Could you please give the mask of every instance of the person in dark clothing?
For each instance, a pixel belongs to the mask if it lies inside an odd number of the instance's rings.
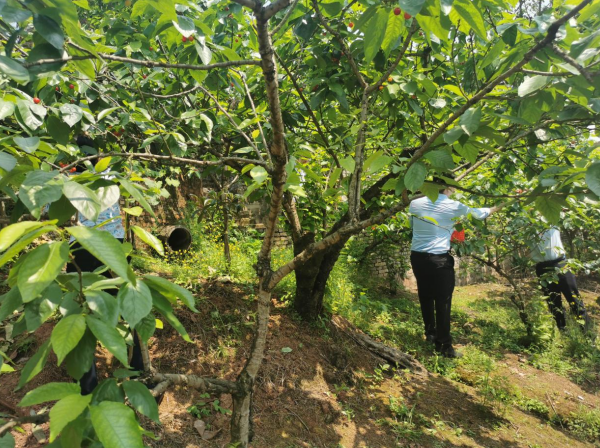
[[[558,228],[552,227],[543,232],[540,236],[540,240],[533,248],[531,255],[536,263],[536,275],[542,279],[541,284],[543,293],[547,298],[549,309],[555,320],[559,330],[564,330],[566,326],[566,317],[561,294],[565,296],[570,307],[571,313],[579,320],[583,321],[583,327],[588,329],[590,322],[585,307],[577,287],[576,279],[572,272],[560,272],[566,265],[565,251]],[[546,274],[557,272],[558,281],[547,280],[542,278]]]

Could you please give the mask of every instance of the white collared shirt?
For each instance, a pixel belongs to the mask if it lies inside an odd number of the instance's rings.
[[[549,261],[559,259],[565,255],[565,250],[561,240],[560,232],[557,227],[552,227],[541,234],[540,240],[533,248],[531,255],[534,261],[539,262]]]
[[[490,215],[490,208],[471,208],[457,201],[450,199],[445,194],[440,194],[435,203],[431,202],[427,197],[420,198],[412,201],[409,207],[409,211],[411,215],[411,225],[413,229],[413,233],[411,250],[414,251],[436,254],[442,254],[450,251],[450,240],[453,229],[455,219],[461,217],[471,214],[477,219],[483,220]]]

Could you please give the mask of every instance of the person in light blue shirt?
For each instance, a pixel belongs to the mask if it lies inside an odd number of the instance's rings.
[[[540,279],[546,274],[556,272],[559,281],[541,281],[542,290],[547,299],[548,305],[560,331],[566,328],[566,317],[561,294],[565,296],[572,312],[583,324],[584,329],[589,327],[590,323],[585,307],[578,290],[575,275],[571,272],[560,272],[566,264],[565,250],[562,243],[559,229],[554,226],[541,232],[540,239],[532,246],[531,257],[536,263],[536,274]]]
[[[426,340],[435,344],[436,350],[446,357],[455,358],[461,355],[453,349],[450,331],[451,302],[455,283],[454,258],[449,254],[451,237],[455,220],[470,214],[477,219],[484,219],[500,208],[471,208],[447,197],[453,191],[446,189],[441,191],[437,200],[433,202],[425,196],[410,202],[409,211],[413,233],[411,251],[411,263],[417,282],[418,293],[425,329]]]

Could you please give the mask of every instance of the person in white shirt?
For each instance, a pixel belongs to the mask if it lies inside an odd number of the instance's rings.
[[[418,293],[425,329],[426,340],[435,344],[436,350],[446,357],[454,358],[462,356],[453,348],[450,330],[451,303],[455,283],[454,258],[449,254],[451,237],[455,220],[469,214],[478,219],[483,220],[502,206],[487,208],[471,208],[447,197],[453,192],[449,189],[443,189],[435,203],[425,197],[413,200],[409,207],[413,232],[411,251],[411,263],[417,282]]]
[[[536,263],[536,274],[540,278],[546,274],[557,271],[558,282],[554,281],[540,281],[542,290],[547,299],[549,308],[560,330],[564,330],[566,326],[566,318],[561,293],[565,296],[570,306],[572,314],[584,322],[584,329],[589,323],[587,313],[577,287],[576,279],[572,272],[559,272],[566,264],[565,250],[561,240],[560,232],[557,227],[551,227],[541,233],[539,241],[534,245],[531,256]]]

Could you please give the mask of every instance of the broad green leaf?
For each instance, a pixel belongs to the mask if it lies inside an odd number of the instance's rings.
[[[68,124],[71,128],[81,120],[83,116],[83,112],[81,108],[74,104],[64,104],[60,106],[61,117],[62,115],[64,122]]]
[[[82,226],[76,226],[65,229],[72,235],[73,235],[79,244],[104,264],[112,270],[120,277],[135,283],[136,279],[135,275],[128,264],[126,257],[121,244],[111,235],[107,232]]]
[[[51,340],[54,352],[57,355],[58,365],[60,365],[68,353],[75,348],[85,333],[86,327],[86,322],[84,316],[80,314],[72,314],[60,320],[53,330],[51,336]]]
[[[388,13],[386,9],[380,8],[370,20],[365,31],[365,35],[363,40],[365,57],[364,61],[367,65],[374,59],[382,44],[384,39],[388,20]]]
[[[50,442],[54,441],[66,425],[77,418],[88,406],[93,396],[87,395],[84,396],[78,393],[67,396],[58,401],[50,411]]]
[[[123,187],[152,217],[156,218],[156,217],[152,208],[144,197],[142,192],[135,186],[126,179],[120,178],[119,181]]]
[[[142,435],[133,410],[121,403],[111,402],[107,401],[91,407],[90,411],[92,424],[97,435],[104,447],[117,448],[143,448]]]
[[[202,63],[206,65],[210,64],[212,57],[212,53],[209,47],[206,45],[204,36],[199,36],[194,42],[195,47],[198,54]]]
[[[21,306],[23,302],[18,288],[13,288],[0,297],[0,323],[5,319]]]
[[[355,159],[349,156],[345,158],[340,160],[340,164],[344,170],[345,170],[350,173],[354,172],[355,166]]]
[[[63,293],[60,287],[57,283],[53,283],[44,291],[43,291],[40,297],[33,301],[28,303],[24,308],[27,327],[27,331],[35,331],[57,310],[63,299]]]
[[[393,161],[391,157],[383,155],[383,151],[378,151],[365,160],[363,167],[364,173],[375,173],[379,171]]]
[[[425,165],[421,162],[417,162],[412,165],[408,169],[404,178],[404,183],[406,187],[413,192],[418,191],[423,184],[427,175],[427,169]]]
[[[15,104],[12,102],[1,100],[0,101],[0,120],[2,120],[7,117],[11,116],[14,112],[15,108]]]
[[[63,32],[59,24],[57,23],[51,18],[45,15],[34,14],[33,24],[36,30],[46,41],[59,50],[63,50],[65,39]]]
[[[197,312],[195,305],[195,298],[188,290],[161,277],[150,275],[145,275],[144,280],[150,287],[163,295],[173,303],[176,303],[177,299],[181,300],[187,307],[193,311]]]
[[[138,226],[131,226],[130,228],[135,234],[137,236],[145,243],[151,247],[158,252],[161,256],[165,256],[164,248],[162,242],[156,237],[149,232],[142,228]]]
[[[80,394],[81,390],[79,384],[69,383],[50,382],[39,387],[27,393],[19,403],[18,406],[23,407],[31,406],[50,401],[56,401],[66,397],[66,396],[74,394]]]
[[[94,192],[84,185],[72,181],[68,181],[64,183],[62,191],[64,195],[78,211],[82,215],[87,219],[92,221],[96,221],[100,212],[102,211],[100,201]]]
[[[129,367],[127,350],[125,342],[123,338],[114,326],[110,326],[102,321],[91,316],[87,316],[86,321],[88,326],[96,338],[121,362],[125,367]]]
[[[59,200],[62,194],[61,179],[55,179],[57,172],[46,172],[37,170],[29,173],[21,185],[19,193],[19,198],[35,217],[39,219],[40,213],[40,209],[47,204]]]
[[[69,244],[64,240],[63,242],[55,242],[41,245],[29,253],[19,271],[17,283],[24,303],[32,301],[55,280],[68,260],[69,252]]]
[[[117,298],[121,314],[125,320],[129,323],[131,328],[135,328],[138,323],[146,316],[149,314],[152,308],[152,297],[151,292],[147,285],[142,281],[138,281],[135,286],[130,283],[126,283],[119,291]]]
[[[109,379],[101,382],[94,390],[92,404],[95,405],[103,401],[108,401],[120,403],[124,403],[125,399],[125,393],[115,379]],[[114,376],[120,370],[128,373],[122,377],[127,377],[131,376],[131,370],[123,369],[119,369],[113,372]]]
[[[422,193],[426,195],[431,202],[434,203],[436,202],[439,196],[439,194],[440,186],[429,182],[425,182],[420,188]]]
[[[589,189],[596,194],[600,196],[600,163],[597,162],[591,165],[587,170],[585,176],[586,183]]]
[[[33,113],[32,107],[34,104],[33,102],[24,100],[17,100],[17,109],[15,115],[18,121],[22,122],[26,127],[32,131],[37,130],[43,123],[42,119]]]
[[[258,183],[262,183],[263,182],[268,178],[268,174],[266,170],[261,166],[255,166],[250,170],[250,174],[254,181]]]
[[[107,292],[94,290],[86,290],[85,295],[86,301],[89,307],[93,312],[95,316],[97,316],[106,323],[110,325],[116,326],[119,318],[119,305],[116,298]]]
[[[0,448],[15,448],[15,440],[12,434],[8,433],[0,437]]]
[[[45,225],[45,222],[28,221],[25,221],[13,224],[12,224],[0,230],[0,252],[4,251],[9,248],[12,244],[28,232],[41,227]]]
[[[66,370],[69,375],[76,380],[80,380],[85,373],[89,371],[94,361],[97,342],[91,331],[88,328],[75,348],[69,353],[65,359]]]
[[[158,407],[155,399],[149,391],[147,386],[137,381],[126,381],[121,384],[129,401],[134,409],[149,418],[158,423],[159,422]]]
[[[464,145],[458,145],[458,144],[454,146],[455,151],[469,162],[474,164],[477,160],[477,157],[479,153],[479,149],[471,143],[467,143]]]
[[[17,163],[17,159],[11,155],[5,152],[0,152],[0,168],[8,172],[13,170]]]
[[[414,17],[419,14],[426,0],[399,0],[398,4],[402,10],[402,11],[407,13]]]
[[[429,151],[424,157],[435,167],[440,168],[446,170],[452,169],[455,165],[451,153],[443,149]]]
[[[452,10],[450,14],[450,18],[455,25],[460,24],[461,31],[468,33],[471,28],[481,39],[486,40],[487,38],[485,25],[483,17],[481,13],[475,4],[469,0],[455,0],[452,4]]]
[[[544,87],[548,81],[548,76],[543,76],[538,75],[530,77],[526,77],[524,81],[519,85],[518,90],[518,96],[523,97]]]
[[[184,340],[188,342],[192,342],[187,332],[181,323],[173,313],[173,309],[170,304],[168,300],[163,297],[159,292],[152,291],[153,304],[160,314],[162,314],[172,327],[181,335]]]
[[[44,367],[47,361],[50,351],[50,340],[48,339],[42,345],[34,355],[30,359],[26,364],[21,373],[17,389],[21,388],[38,374],[39,374]]]
[[[113,112],[122,108],[118,107],[111,107],[113,108],[108,108],[101,111],[98,115],[97,120],[98,122],[105,118],[105,117],[109,115]]]
[[[151,312],[143,318],[138,324],[135,328],[138,334],[142,341],[146,343],[150,337],[154,334],[156,327],[156,320]]]
[[[119,187],[116,185],[109,185],[111,186],[102,187],[98,188],[95,192],[96,196],[100,202],[100,210],[103,211],[109,208],[118,203],[120,196],[121,196]]]
[[[0,259],[0,267],[1,267],[12,259],[16,255],[25,248],[33,241],[43,234],[53,231],[57,229],[53,224],[49,226],[45,226],[39,229],[33,230],[26,234],[20,239],[4,253]]]
[[[479,128],[481,119],[482,113],[480,108],[470,108],[460,117],[459,122],[460,128],[469,136],[473,133]]]
[[[452,144],[456,142],[465,132],[458,126],[456,126],[443,134],[443,138],[446,143],[448,144]]]
[[[535,200],[535,205],[537,210],[552,224],[557,224],[560,220],[560,213],[562,209],[562,204],[554,199],[550,196],[538,196]]]
[[[136,207],[128,208],[125,207],[121,209],[126,213],[130,215],[138,217],[142,215],[143,211],[144,210],[140,207],[138,206],[134,206]]]
[[[28,70],[20,64],[14,60],[10,58],[0,55],[0,72],[7,76],[11,79],[20,84],[26,84],[30,81],[30,76]]]
[[[177,15],[177,21],[173,20],[172,22],[174,26],[181,35],[187,37],[185,38],[192,36],[195,32],[195,25],[193,21],[189,18],[182,15]]]
[[[40,137],[14,137],[13,139],[16,145],[21,149],[27,153],[30,154],[36,151],[40,144]]]
[[[97,162],[94,168],[95,172],[97,173],[101,173],[106,170],[109,166],[112,159],[111,157],[104,157]]]
[[[405,26],[405,18],[401,15],[395,15],[392,8],[388,16],[388,22],[387,27],[384,38],[382,43],[382,47],[385,54],[389,55],[394,46],[399,40],[404,32]]]

